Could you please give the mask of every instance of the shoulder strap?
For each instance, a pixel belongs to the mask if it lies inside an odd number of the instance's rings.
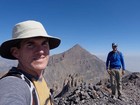
[[[120,56],[120,51],[118,51],[117,52]]]
[[[50,93],[49,96],[46,101],[45,104],[45,105],[49,104],[48,103],[50,99],[50,104],[53,105],[55,105],[54,99],[52,95]]]
[[[36,91],[34,86],[32,82],[24,75],[20,72],[14,71],[10,71],[2,77],[0,79],[1,79],[8,76],[14,76],[19,78],[23,80],[27,83],[28,86],[30,91],[31,97],[30,105],[39,105],[39,103]]]
[[[111,55],[115,52],[112,51],[111,50],[109,54],[111,54]]]

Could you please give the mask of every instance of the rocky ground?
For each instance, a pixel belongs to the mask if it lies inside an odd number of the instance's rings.
[[[123,85],[123,98],[121,100],[117,98],[115,99],[111,98],[111,93],[109,79],[103,80],[94,85],[92,83],[88,84],[84,83],[84,82],[79,85],[80,86],[72,87],[68,84],[66,84],[61,92],[61,93],[56,96],[55,95],[54,101],[56,105],[140,105],[140,73],[133,73],[128,75],[122,78],[124,79],[122,81]]]

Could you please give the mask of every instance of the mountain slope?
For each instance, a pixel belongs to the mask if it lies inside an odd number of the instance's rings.
[[[68,50],[60,54],[57,54],[50,57],[49,63],[46,69],[45,74],[44,74],[46,79],[48,82],[49,86],[59,90],[60,92],[60,90],[63,86],[65,79],[70,76],[73,78],[79,78],[79,81],[91,82],[95,82],[95,83],[101,79],[104,78],[105,74],[105,63],[97,57],[94,55],[93,55],[87,51],[79,45],[77,44]]]

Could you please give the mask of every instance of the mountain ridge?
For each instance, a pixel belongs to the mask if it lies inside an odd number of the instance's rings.
[[[94,81],[96,83],[98,81],[102,78],[104,77],[106,71],[105,70],[105,62],[104,62],[96,56],[90,53],[85,49],[83,48],[78,44],[75,45],[66,51],[62,53],[58,54],[57,54],[50,56],[49,62],[44,75],[46,79],[47,80],[50,87],[57,87],[59,92],[63,85],[64,79],[71,75],[72,76],[78,75],[78,78],[82,78],[80,79],[87,82]]]

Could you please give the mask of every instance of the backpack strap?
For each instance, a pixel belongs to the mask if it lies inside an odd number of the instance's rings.
[[[53,94],[49,94],[49,96],[46,101],[45,104],[45,105],[49,104],[48,103],[50,99],[50,104],[53,105],[55,105],[54,99],[52,95]]]
[[[8,76],[14,76],[19,78],[23,80],[27,83],[28,86],[30,91],[31,97],[30,105],[39,105],[39,100],[37,94],[37,93],[33,84],[25,75],[20,72],[16,71],[10,71],[2,77],[0,79],[1,79]]]

